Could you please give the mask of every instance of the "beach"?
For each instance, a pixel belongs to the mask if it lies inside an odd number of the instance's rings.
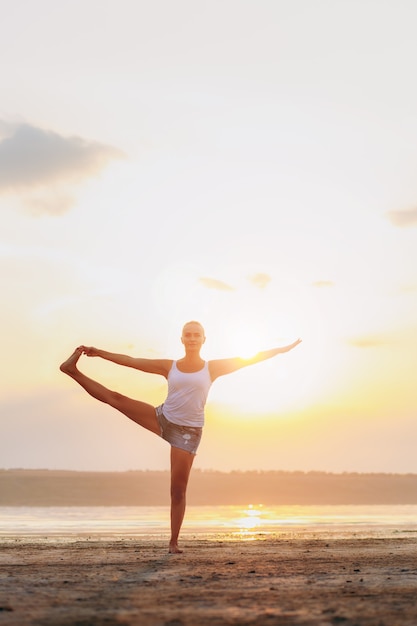
[[[168,555],[166,538],[159,535],[134,537],[74,536],[60,537],[2,537],[0,541],[0,625],[21,626],[76,626],[103,625],[198,626],[228,624],[320,626],[334,625],[353,626],[417,626],[417,538],[413,533],[385,536],[360,532],[338,533],[333,532],[301,533],[291,531],[264,535],[256,533],[237,539],[226,534],[184,535],[182,542],[183,554]]]

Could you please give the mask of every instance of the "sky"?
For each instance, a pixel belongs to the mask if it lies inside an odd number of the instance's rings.
[[[417,3],[410,0],[72,0],[0,1],[2,17],[0,28],[0,248],[1,302],[0,467],[93,470],[169,469],[169,445],[92,398],[57,368],[80,343],[145,358],[181,358],[181,328],[187,320],[200,320],[206,329],[205,359],[240,356],[303,339],[294,351],[217,380],[210,391],[204,435],[194,466],[203,470],[285,470],[343,472],[417,472],[417,244],[417,84],[415,80]],[[108,387],[155,405],[164,402],[166,379],[83,357],[79,368]]]

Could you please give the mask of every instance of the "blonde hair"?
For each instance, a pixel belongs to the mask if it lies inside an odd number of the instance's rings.
[[[199,322],[195,320],[192,320],[185,323],[182,330],[182,334],[183,334],[186,327],[191,324],[195,324],[198,325],[201,329],[204,337],[205,335],[205,333],[203,325]]]

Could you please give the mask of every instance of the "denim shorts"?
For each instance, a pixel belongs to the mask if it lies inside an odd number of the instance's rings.
[[[156,407],[156,414],[161,430],[161,437],[173,446],[189,452],[195,456],[202,436],[202,427],[198,427],[182,426],[174,423],[167,420],[163,413],[163,405]]]

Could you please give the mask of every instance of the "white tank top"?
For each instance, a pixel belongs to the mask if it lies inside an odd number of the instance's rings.
[[[207,362],[205,362],[203,368],[197,372],[187,373],[181,372],[174,361],[168,375],[168,392],[167,397],[163,405],[163,414],[170,421],[176,424],[187,426],[202,427],[204,424],[204,409],[210,387],[212,383]]]

